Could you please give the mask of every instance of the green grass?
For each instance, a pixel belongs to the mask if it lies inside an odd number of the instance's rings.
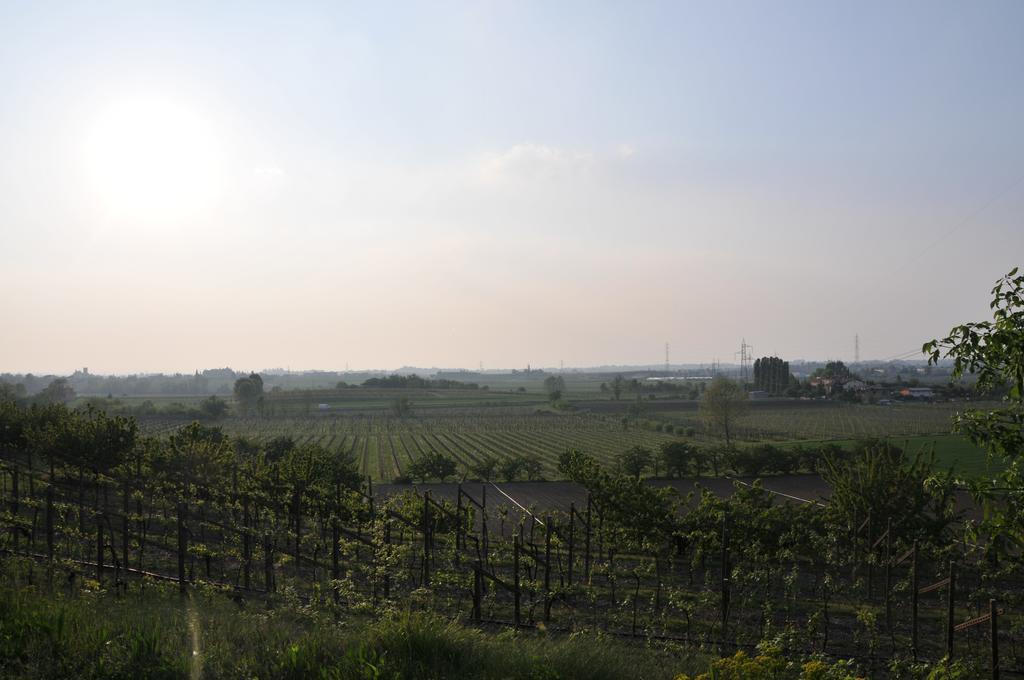
[[[997,461],[989,461],[987,453],[964,437],[953,434],[932,435],[888,438],[891,443],[903,449],[908,455],[912,456],[921,449],[934,447],[935,457],[935,470],[946,470],[952,467],[957,475],[972,478],[982,478],[998,472],[1003,466]],[[847,448],[853,447],[859,440],[853,439],[828,439],[826,440],[797,440],[779,443],[783,446],[811,446],[819,444],[832,444]]]
[[[15,585],[8,577],[0,586],[0,677],[39,678],[168,678],[480,678],[593,679],[664,678],[706,667],[709,659],[702,654],[622,641],[595,633],[485,632],[436,615],[412,612],[385,612],[376,619],[327,605],[302,605],[279,598],[272,606],[258,600],[240,604],[215,591],[182,597],[175,590],[148,584],[120,596],[89,590],[49,595],[36,586]]]

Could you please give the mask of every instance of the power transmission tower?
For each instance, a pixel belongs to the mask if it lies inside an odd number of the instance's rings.
[[[855,334],[855,355],[854,362],[859,364],[860,360],[859,337],[859,334]]]
[[[747,344],[744,337],[741,342],[741,348],[740,352],[734,353],[739,355],[740,359],[740,376],[742,385],[746,385],[748,378],[748,365],[753,359],[752,355],[753,347]]]
[[[670,362],[669,353],[670,347],[668,341],[665,344],[665,372],[668,373],[670,372]]]

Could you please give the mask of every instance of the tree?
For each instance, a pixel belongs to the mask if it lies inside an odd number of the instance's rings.
[[[650,449],[640,446],[635,446],[617,457],[617,463],[621,471],[639,481],[644,471],[652,465],[653,461],[653,455]]]
[[[44,404],[66,404],[75,399],[76,393],[66,378],[57,378],[48,384],[36,397],[37,401]]]
[[[641,399],[639,393],[636,400],[627,407],[627,415],[633,419],[635,425],[639,426],[639,422],[646,410],[647,406]]]
[[[704,392],[700,405],[700,414],[709,427],[721,431],[724,435],[726,447],[731,447],[731,435],[737,419],[745,415],[749,407],[748,397],[746,393],[738,383],[723,376],[716,376]]]
[[[791,376],[789,368],[789,363],[777,357],[763,357],[755,360],[753,368],[754,382],[755,389],[762,390],[774,394],[781,394],[789,387]]]
[[[391,401],[391,412],[397,417],[402,418],[411,415],[413,406],[411,401],[408,397],[400,396]]]
[[[666,474],[670,477],[682,476],[686,474],[690,461],[694,459],[694,446],[686,442],[676,441],[664,442],[660,447],[658,455],[660,464],[665,470]]]
[[[227,414],[229,407],[227,402],[213,395],[201,401],[198,409],[204,417],[214,421],[223,417]]]
[[[234,384],[234,395],[239,405],[241,411],[246,415],[257,414],[262,410],[264,390],[262,378],[257,373],[253,373],[246,377],[237,379]]]
[[[673,489],[648,485],[630,476],[603,469],[592,457],[574,450],[560,454],[558,468],[565,476],[587,488],[601,511],[605,529],[611,536],[613,542],[626,549],[658,550],[663,548],[674,533],[678,522],[678,496]]]
[[[828,361],[824,367],[816,369],[811,376],[828,379],[837,383],[844,383],[857,378],[842,361]]]
[[[985,517],[978,531],[991,537],[991,549],[994,555],[1007,557],[1018,555],[1024,547],[1024,408],[1024,276],[1015,268],[998,280],[991,291],[992,320],[968,323],[954,327],[943,340],[933,339],[923,345],[923,352],[928,355],[929,365],[937,364],[942,357],[953,359],[952,377],[959,378],[971,373],[975,378],[978,391],[1005,391],[1002,408],[983,410],[970,410],[958,415],[954,422],[954,430],[965,434],[977,445],[984,447],[992,458],[999,458],[1004,467],[993,479],[974,483],[972,493],[985,509]]]
[[[528,480],[533,481],[537,481],[543,479],[543,463],[539,456],[531,453],[518,456],[521,468],[524,472]]]
[[[870,514],[874,528],[873,535],[879,535],[889,519],[893,521],[893,529],[906,543],[916,539],[929,541],[936,545],[947,544],[951,537],[948,533],[949,525],[957,519],[952,472],[937,475],[934,471],[934,453],[922,449],[910,460],[900,448],[883,441],[866,441],[858,443],[853,453],[839,458],[832,454],[826,454],[822,474],[831,491],[827,512],[834,525],[848,529],[865,520]]]
[[[0,380],[0,401],[6,401],[17,402],[23,400],[26,395],[26,390],[24,385],[20,383],[16,384],[11,384]]]
[[[564,378],[560,375],[550,375],[544,380],[543,384],[545,391],[548,395],[550,401],[554,403],[560,400],[562,395],[565,390],[565,385]]]
[[[625,378],[621,374],[617,374],[611,382],[610,387],[615,400],[619,400],[626,383]]]
[[[498,465],[497,469],[498,473],[504,481],[509,482],[513,481],[522,473],[523,463],[521,459],[517,456],[511,456],[502,459]]]
[[[276,462],[284,459],[287,454],[296,447],[296,441],[287,435],[279,435],[268,441],[264,446],[267,460],[271,462]]]
[[[430,479],[436,478],[443,482],[449,477],[455,475],[457,468],[455,461],[441,453],[431,451],[419,457],[410,464],[405,472],[413,479],[419,479],[424,482]]]
[[[494,476],[498,466],[498,461],[494,458],[490,456],[482,456],[479,460],[472,462],[468,467],[468,472],[478,479],[485,481],[490,481]]]

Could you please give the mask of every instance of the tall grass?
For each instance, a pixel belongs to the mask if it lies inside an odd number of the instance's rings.
[[[18,586],[6,578],[0,582],[0,677],[35,678],[145,678],[157,680],[176,678],[385,678],[389,679],[454,678],[553,680],[575,678],[611,680],[622,678],[668,678],[706,666],[709,658],[693,653],[624,642],[596,634],[551,635],[536,631],[485,632],[427,613],[393,612],[377,620],[287,601],[238,603],[220,593],[194,593],[187,597],[151,583],[118,596],[109,592],[84,590],[50,594],[37,587]]]

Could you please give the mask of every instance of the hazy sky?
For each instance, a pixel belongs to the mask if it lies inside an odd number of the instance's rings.
[[[852,359],[854,333],[860,333],[863,359],[901,355],[959,322],[986,317],[991,282],[1024,258],[1024,2],[613,2],[364,3],[4,2],[0,12],[0,370],[124,372],[207,368],[391,368],[403,365],[493,367],[661,362],[668,340],[673,362],[730,361],[744,336],[758,355]]]

